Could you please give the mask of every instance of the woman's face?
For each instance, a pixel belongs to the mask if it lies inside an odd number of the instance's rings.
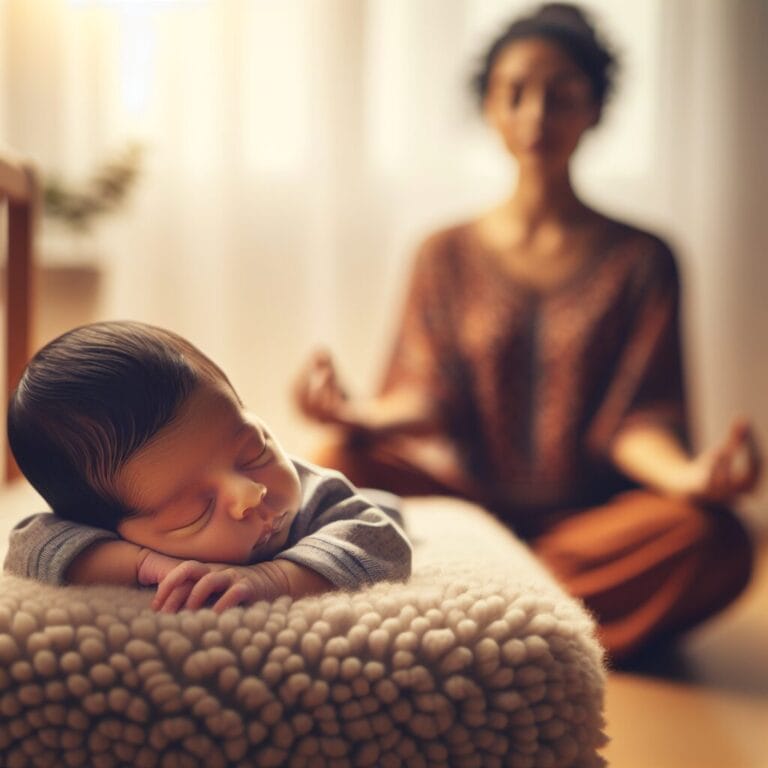
[[[513,42],[499,54],[493,67],[484,104],[485,118],[500,134],[508,150],[521,165],[549,173],[565,170],[582,134],[598,120],[600,110],[594,98],[590,81],[562,48],[553,42],[538,38],[530,38]]]

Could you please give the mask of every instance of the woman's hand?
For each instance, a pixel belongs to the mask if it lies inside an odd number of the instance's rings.
[[[761,454],[750,424],[741,418],[732,423],[728,437],[716,448],[691,458],[675,436],[659,425],[639,424],[625,429],[616,436],[611,449],[614,462],[625,474],[644,485],[662,492],[711,503],[726,503],[754,489],[759,481],[762,463]]]
[[[328,352],[322,350],[314,353],[298,377],[294,389],[295,400],[302,412],[311,419],[327,424],[331,424],[380,436],[395,432],[414,434],[433,433],[436,428],[436,416],[434,410],[434,398],[430,398],[414,388],[404,388],[370,399],[351,398],[341,384],[333,361]]]
[[[312,570],[285,560],[276,560],[249,566],[235,566],[187,561],[181,562],[160,581],[152,606],[154,610],[171,613],[184,609],[198,609],[208,605],[216,612],[240,605],[250,605],[261,600],[272,600],[285,593],[296,598],[332,589],[332,584]]]
[[[725,503],[740,495],[754,490],[759,481],[762,468],[762,456],[750,423],[742,419],[737,419],[732,424],[726,439],[714,449],[701,454],[693,460],[693,479],[691,496],[708,502]]]
[[[349,426],[358,426],[352,412],[352,408],[348,394],[341,384],[333,360],[326,350],[317,350],[311,357],[298,376],[294,388],[295,401],[300,409],[308,418],[322,423]]]

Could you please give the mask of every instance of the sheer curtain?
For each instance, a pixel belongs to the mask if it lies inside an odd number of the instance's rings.
[[[351,386],[365,390],[375,381],[385,358],[411,251],[428,230],[478,211],[507,192],[512,168],[474,110],[466,86],[477,53],[503,22],[529,2],[493,0],[0,0],[0,138],[35,158],[42,168],[78,179],[126,140],[140,140],[146,148],[144,172],[129,208],[99,227],[95,236],[106,280],[102,304],[104,317],[132,317],[169,326],[195,341],[227,370],[248,403],[285,435],[292,450],[305,450],[312,434],[291,409],[287,387],[308,350],[318,342],[332,347]],[[764,217],[749,215],[764,179],[757,150],[766,126],[764,93],[759,76],[767,61],[757,31],[766,28],[766,5],[759,0],[725,3],[716,0],[586,1],[618,47],[624,64],[618,97],[578,158],[577,180],[587,196],[612,212],[666,234],[677,247],[685,273],[694,403],[705,437],[714,437],[737,406],[754,413],[768,434],[766,355],[757,347],[768,338],[768,323],[757,285],[766,285]]]

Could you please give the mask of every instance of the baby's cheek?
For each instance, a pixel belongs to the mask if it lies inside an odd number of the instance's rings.
[[[206,563],[227,563],[238,564],[244,561],[247,556],[247,537],[230,535],[225,532],[210,529],[183,540],[170,542],[165,550],[166,554],[171,554],[182,559],[195,560]]]
[[[300,505],[302,495],[300,482],[297,471],[286,455],[281,455],[275,465],[275,474],[273,478],[273,483],[275,488],[283,498],[283,508],[298,509]]]
[[[212,560],[205,556],[205,550],[201,545],[188,541],[182,541],[170,540],[159,545],[157,550],[184,560],[197,560],[203,562]]]
[[[290,502],[287,506],[293,516],[298,513],[302,502],[302,492],[300,483],[297,476],[293,475],[291,486]]]

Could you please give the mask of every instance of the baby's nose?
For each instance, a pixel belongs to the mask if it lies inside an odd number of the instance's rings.
[[[267,494],[267,487],[260,483],[256,483],[250,480],[245,479],[236,484],[232,491],[229,508],[232,516],[236,519],[242,519],[250,512],[258,514],[263,518],[268,514],[261,506],[262,503]]]
[[[254,483],[254,493],[253,497],[255,498],[254,506],[260,505],[262,501],[263,501],[267,494],[267,488],[262,484],[258,483]]]

